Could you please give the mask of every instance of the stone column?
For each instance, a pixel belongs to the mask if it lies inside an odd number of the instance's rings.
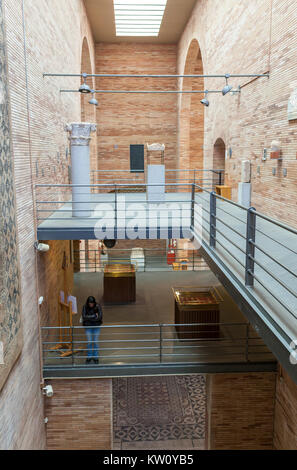
[[[72,187],[72,213],[73,217],[89,217],[91,214],[91,199],[90,176],[90,147],[91,133],[96,131],[96,124],[86,123],[72,123],[66,125],[65,130],[69,133],[69,137],[71,148],[71,163],[72,185],[87,185],[83,187]]]

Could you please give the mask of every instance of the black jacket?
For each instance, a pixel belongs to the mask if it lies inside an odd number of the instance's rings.
[[[101,306],[98,304],[96,304],[95,307],[91,308],[87,308],[86,304],[83,307],[82,314],[83,322],[83,326],[99,326],[102,324],[103,320],[103,314]]]

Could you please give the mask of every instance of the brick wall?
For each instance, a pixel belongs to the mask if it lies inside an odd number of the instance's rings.
[[[233,200],[237,199],[237,184],[240,180],[240,161],[248,158],[252,163],[252,204],[259,210],[297,226],[297,218],[295,209],[297,168],[296,151],[296,141],[297,121],[287,121],[287,105],[290,94],[297,86],[296,78],[297,66],[295,50],[297,17],[297,3],[293,0],[252,0],[247,2],[211,0],[198,0],[190,19],[178,45],[178,72],[183,73],[188,70],[192,59],[190,52],[198,41],[201,51],[204,74],[224,74],[263,73],[270,70],[270,79],[263,78],[252,81],[244,78],[230,79],[229,83],[235,87],[244,85],[240,96],[209,94],[210,107],[205,109],[204,168],[210,168],[213,163],[213,148],[217,138],[222,138],[227,148],[232,147],[232,158],[227,158],[226,167],[233,190]],[[185,154],[184,143],[189,134],[190,114],[184,115],[183,110],[188,107],[188,96],[179,96],[179,115],[181,119],[179,123],[179,165],[183,168],[183,160],[189,161],[189,150]],[[274,139],[281,140],[283,163],[270,160],[262,161],[263,148],[269,148]],[[204,79],[204,88],[209,89],[222,89],[225,83],[224,79]],[[283,168],[287,168],[287,177],[283,176]],[[200,151],[200,143],[197,142],[196,151]],[[276,176],[272,175],[272,168],[276,168]],[[181,81],[180,88],[185,85]],[[197,111],[201,105],[197,103]]]
[[[53,380],[49,382],[53,387],[55,395],[51,398],[46,398],[46,406],[45,413],[48,419],[47,430],[47,450],[105,450],[112,449],[112,379],[84,379],[82,380]]]
[[[279,367],[277,379],[274,427],[274,445],[277,450],[297,450],[297,386],[283,369]]]
[[[68,294],[72,294],[73,290],[73,259],[71,263],[70,241],[45,241],[50,247],[49,253],[38,253],[38,263],[40,276],[39,281],[39,291],[45,300],[40,309],[41,322],[42,326],[56,326],[59,324],[58,319],[58,299],[60,292],[66,289]],[[62,269],[62,266],[64,258],[64,252],[66,256],[66,270]]]
[[[209,377],[208,400],[209,398],[209,427],[208,431],[209,439],[209,448],[212,450],[250,450],[254,449],[261,450],[273,448],[273,435],[275,392],[276,373],[229,373],[227,374],[217,374]]]
[[[98,96],[99,104],[97,111],[98,133],[98,170],[130,170],[130,144],[162,143],[166,144],[165,160],[166,168],[176,168],[177,122],[177,100],[175,94],[129,94],[104,94]],[[133,43],[109,44],[100,43],[96,45],[96,69],[98,73],[135,74],[176,74],[176,45],[142,44]],[[96,89],[117,90],[176,90],[176,80],[171,78],[153,79],[135,79],[101,78],[96,80]],[[100,179],[105,175],[100,174]]]
[[[0,449],[43,449],[45,445],[43,398],[40,389],[39,310],[37,300],[39,295],[45,295],[45,302],[50,303],[51,299],[48,289],[43,290],[38,284],[38,280],[49,276],[51,289],[55,292],[58,288],[60,274],[56,272],[43,272],[43,265],[36,266],[36,255],[33,245],[36,239],[33,194],[35,182],[44,183],[60,183],[68,181],[69,153],[67,156],[68,142],[63,127],[66,122],[81,121],[80,98],[78,94],[59,94],[60,88],[74,88],[79,86],[79,79],[63,78],[43,78],[43,72],[80,72],[83,37],[88,39],[92,66],[94,66],[94,45],[82,0],[38,0],[24,0],[24,10],[26,34],[26,61],[24,53],[24,39],[22,15],[22,0],[4,0],[6,19],[8,63],[11,116],[11,129],[16,195],[16,211],[20,258],[21,288],[21,300],[24,346],[20,357],[9,377],[1,394],[1,426]],[[59,258],[51,264],[53,270],[60,262],[60,254],[54,249],[50,257],[56,252]],[[28,81],[28,89],[26,89],[26,70]]]

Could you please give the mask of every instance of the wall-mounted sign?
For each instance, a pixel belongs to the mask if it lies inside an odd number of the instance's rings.
[[[291,94],[288,103],[288,111],[287,109],[288,115],[288,120],[297,120],[297,89],[295,89]]]

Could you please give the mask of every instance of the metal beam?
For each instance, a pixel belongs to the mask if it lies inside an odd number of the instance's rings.
[[[251,78],[264,77],[269,78],[269,73],[260,74],[190,74],[186,75],[180,74],[175,75],[167,74],[147,74],[143,75],[139,74],[89,74],[83,73],[77,74],[55,73],[43,73],[43,77],[82,77],[86,78],[90,77],[105,78],[226,78],[226,75],[229,78]]]
[[[210,374],[234,372],[242,373],[247,372],[277,372],[277,362],[264,362],[262,363],[233,363],[225,364],[221,363],[213,364],[202,363],[198,364],[180,364],[176,363],[164,364],[144,364],[134,365],[112,366],[114,365],[96,366],[76,365],[73,367],[69,365],[61,366],[45,366],[43,370],[43,375],[44,379],[57,379],[78,378],[82,379],[89,378],[94,378],[136,376],[176,375],[201,374]]]
[[[108,93],[117,94],[169,94],[195,94],[218,93],[222,94],[222,90],[190,90],[192,91],[184,90],[186,91],[180,90],[157,90],[159,91],[151,90],[92,90],[92,94],[104,94]],[[61,89],[59,93],[80,93],[80,90],[65,90]],[[231,93],[240,93],[240,89],[236,89],[231,91]]]
[[[55,222],[57,226],[45,227],[39,226],[37,229],[37,238],[39,241],[52,240],[96,240],[97,238],[95,234],[95,225],[98,219],[94,219],[94,225],[89,227],[63,227],[63,219],[61,219],[61,225],[57,219]],[[147,227],[143,229],[146,231],[146,236],[145,240],[154,239],[150,237],[151,233],[156,232],[157,239],[180,238],[190,238],[191,236],[190,224],[188,229],[182,226],[176,227],[169,226],[166,233],[166,237],[161,238],[163,228],[159,226],[154,228],[152,227]],[[125,231],[125,235],[126,239],[130,239],[129,234]],[[119,229],[115,226],[115,230]],[[179,237],[175,236],[179,233]]]

